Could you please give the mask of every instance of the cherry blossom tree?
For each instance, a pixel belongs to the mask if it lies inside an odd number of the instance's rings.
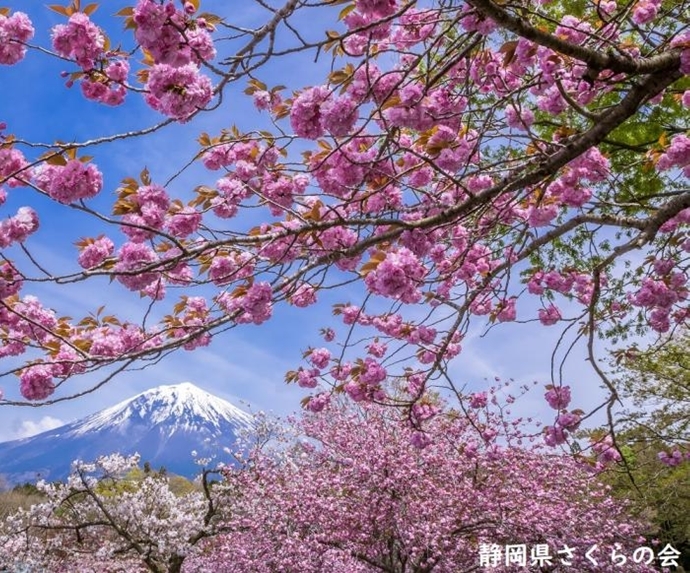
[[[303,439],[283,461],[256,454],[247,469],[226,472],[227,478],[241,494],[233,501],[235,519],[227,524],[231,531],[207,542],[208,551],[189,562],[190,571],[223,571],[240,570],[263,572],[403,572],[536,571],[614,571],[612,551],[628,555],[628,571],[654,571],[652,565],[632,562],[633,550],[646,544],[639,534],[648,532],[643,524],[627,515],[624,504],[614,500],[592,472],[569,456],[556,456],[547,448],[533,445],[534,437],[521,435],[521,423],[493,405],[498,393],[489,393],[489,405],[478,400],[466,415],[438,416],[425,422],[427,445],[421,449],[413,445],[415,430],[395,411],[375,404],[351,409],[338,404],[330,405],[327,415],[308,415],[296,425]],[[527,545],[526,565],[507,561],[503,554],[481,566],[480,555],[508,545]],[[549,547],[550,560],[530,562],[530,551],[534,546]],[[567,546],[575,554],[567,567],[557,552]],[[596,565],[586,559],[584,554],[597,543]]]
[[[38,487],[47,499],[9,517],[0,532],[0,564],[11,569],[25,567],[53,573],[80,571],[97,573],[122,572],[179,573],[186,558],[200,541],[223,530],[217,521],[224,517],[216,499],[223,487],[218,485],[212,496],[208,470],[202,474],[202,488],[178,495],[173,492],[167,479],[150,474],[140,480],[133,479],[130,472],[138,466],[138,456],[123,457],[115,454],[100,458],[94,463],[76,462],[66,483],[39,482]]]
[[[325,344],[313,346],[287,380],[317,391],[305,401],[312,410],[324,408],[334,391],[355,400],[422,405],[430,384],[461,392],[447,371],[471,322],[491,324],[520,320],[567,329],[586,345],[590,363],[608,391],[604,401],[612,428],[618,388],[598,363],[596,336],[619,341],[632,333],[667,338],[688,319],[688,249],[690,143],[686,121],[690,98],[690,35],[688,2],[602,0],[526,2],[485,0],[384,0],[255,2],[266,18],[256,27],[237,26],[232,14],[203,12],[198,0],[140,0],[119,12],[126,32],[110,38],[108,17],[96,4],[67,6],[51,8],[65,19],[51,29],[50,45],[34,44],[32,18],[23,12],[3,10],[0,19],[0,63],[14,67],[58,57],[69,67],[66,89],[79,87],[85,99],[108,106],[127,105],[140,97],[166,120],[129,133],[95,133],[89,140],[36,142],[5,126],[0,153],[1,201],[24,188],[25,204],[0,222],[0,320],[3,375],[17,374],[25,403],[49,403],[78,395],[67,382],[100,371],[102,382],[180,348],[189,350],[209,344],[212,335],[244,324],[269,325],[275,305],[311,306],[343,285],[356,285],[359,300],[337,304],[333,323],[324,325]],[[239,82],[271,128],[242,131],[223,115],[215,133],[198,133],[199,152],[167,182],[144,170],[119,183],[104,180],[98,165],[114,142],[139,137],[214,113]],[[96,281],[103,277],[150,300],[138,322],[101,312],[71,319],[66,309],[53,309],[31,293],[31,285]],[[32,237],[42,220],[30,197],[52,202],[53,209],[76,210],[102,225],[102,232],[79,241],[74,269],[60,273],[32,253]],[[317,85],[272,86],[265,66],[309,54],[327,68]],[[213,185],[200,184],[188,201],[175,186],[181,173],[195,168],[216,179]],[[118,191],[110,213],[96,207],[104,189]],[[319,37],[309,34],[314,22],[329,22]],[[394,379],[408,391],[396,394],[385,381]]]

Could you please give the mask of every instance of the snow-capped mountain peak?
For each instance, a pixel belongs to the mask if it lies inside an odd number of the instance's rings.
[[[238,427],[252,428],[252,417],[230,403],[208,393],[189,382],[184,382],[175,385],[161,386],[146,391],[90,416],[74,424],[73,433],[77,435],[87,432],[98,431],[108,427],[118,426],[127,427],[130,422],[137,423],[144,421],[152,425],[169,423],[173,426],[183,426],[193,429],[195,425],[210,425],[219,429],[225,424],[229,423]]]
[[[178,384],[153,388],[113,406],[76,421],[29,438],[0,443],[0,474],[9,483],[33,481],[39,477],[50,480],[64,479],[68,473],[72,460],[79,459],[90,461],[101,455],[117,452],[126,455],[138,452],[141,456],[142,463],[147,461],[154,467],[164,466],[173,473],[192,477],[200,471],[191,452],[198,452],[201,457],[218,456],[215,461],[233,463],[223,453],[226,448],[233,448],[240,433],[253,430],[254,424],[252,416],[228,402],[187,382]]]

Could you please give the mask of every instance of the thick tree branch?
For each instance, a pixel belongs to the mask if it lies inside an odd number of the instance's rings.
[[[586,63],[591,70],[597,71],[610,70],[616,73],[637,74],[648,74],[677,71],[680,64],[680,50],[672,50],[653,57],[637,59],[623,56],[612,51],[604,52],[596,50],[564,40],[531,24],[527,19],[512,14],[506,9],[492,0],[467,0],[469,4],[475,7],[479,12],[495,21],[502,27],[518,35],[562,54],[576,59]]]

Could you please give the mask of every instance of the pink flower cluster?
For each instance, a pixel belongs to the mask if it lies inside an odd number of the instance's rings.
[[[271,285],[266,282],[257,282],[246,288],[244,293],[237,293],[233,294],[225,293],[221,293],[217,298],[218,302],[228,315],[236,315],[235,321],[240,324],[252,323],[257,325],[261,324],[270,318],[272,314],[272,299],[273,295]]]
[[[593,28],[591,24],[583,21],[576,17],[571,15],[567,15],[562,18],[560,24],[556,28],[555,35],[572,43],[576,44],[580,44],[586,41],[588,37],[592,34]]]
[[[477,409],[482,408],[486,406],[488,402],[488,397],[486,392],[475,392],[470,397],[470,408]]]
[[[547,307],[543,309],[539,309],[538,314],[539,321],[544,325],[548,326],[556,324],[562,318],[559,309],[554,305],[552,304]]]
[[[234,281],[248,278],[252,276],[254,271],[254,258],[249,252],[219,253],[213,256],[208,272],[209,279],[215,284],[220,286],[226,285]]]
[[[344,363],[339,363],[331,369],[330,374],[335,380],[342,381],[350,380],[344,384],[343,388],[348,396],[355,402],[384,400],[387,395],[381,384],[387,379],[387,370],[379,361],[371,357],[367,357],[362,360],[358,360],[355,365],[348,362]]]
[[[393,14],[397,8],[397,0],[356,0],[355,5],[357,10],[362,14],[368,16],[372,16],[376,18],[384,18]]]
[[[320,371],[316,368],[307,369],[300,367],[297,372],[297,384],[302,388],[307,388],[309,389],[316,388],[318,384],[318,378]]]
[[[582,418],[582,411],[576,409],[570,412],[565,411],[571,400],[570,386],[560,386],[546,385],[547,391],[545,394],[545,398],[550,407],[559,411],[554,425],[545,427],[544,434],[544,440],[547,445],[553,447],[564,443],[569,432],[576,430],[579,426]]]
[[[402,247],[396,250],[386,253],[385,258],[370,272],[366,275],[365,282],[370,292],[399,300],[406,303],[415,303],[420,301],[422,297],[419,287],[427,273],[427,269],[411,251],[406,248]]]
[[[77,354],[74,350],[63,346],[51,360],[50,366],[51,372],[54,377],[63,378],[76,374],[84,373],[86,366],[84,359]]]
[[[680,450],[675,449],[669,454],[668,452],[664,451],[659,452],[657,456],[660,461],[664,464],[668,466],[673,467],[680,465],[684,460],[690,460],[690,451],[686,452],[684,456]]]
[[[184,238],[198,231],[203,216],[192,207],[186,206],[177,210],[168,216],[165,223],[165,228],[172,236],[179,238]]]
[[[196,64],[213,59],[216,53],[206,22],[202,19],[191,19],[185,11],[176,9],[172,1],[161,3],[154,0],[139,0],[133,11],[133,19],[136,25],[135,37],[142,47],[149,52],[156,63],[180,67],[192,63]]]
[[[607,465],[621,460],[622,459],[620,454],[614,445],[612,437],[608,435],[602,439],[595,442],[592,446],[593,451],[597,454],[597,469],[601,469]]]
[[[323,392],[309,398],[308,402],[306,404],[306,408],[311,412],[316,413],[322,411],[330,405],[330,393]]]
[[[207,331],[206,327],[209,319],[209,310],[206,301],[203,297],[187,297],[184,299],[185,305],[185,311],[180,319],[181,325],[172,332],[173,336],[178,337],[193,337],[182,345],[185,350],[193,350],[200,347],[207,346],[211,340],[211,336]]]
[[[215,144],[203,153],[203,161],[206,167],[212,170],[226,168],[227,174],[216,182],[218,193],[212,200],[211,204],[215,215],[222,218],[231,218],[235,216],[242,201],[256,194],[274,216],[280,216],[287,210],[295,208],[295,199],[303,194],[309,183],[309,177],[301,173],[288,176],[280,175],[278,167],[280,155],[276,147],[261,145],[254,141],[247,142],[237,141],[232,143]],[[266,255],[279,258],[284,256],[283,242],[278,241],[266,246]],[[296,220],[283,223],[288,226],[295,226]],[[291,238],[287,242],[294,243]]]
[[[296,134],[307,139],[316,139],[324,134],[324,128],[321,119],[321,104],[328,98],[329,90],[324,86],[317,86],[303,91],[300,95],[295,98],[290,113],[290,123]]]
[[[144,268],[156,262],[158,258],[156,254],[149,246],[140,243],[126,242],[119,250],[117,256],[118,260],[114,268],[118,281],[130,290],[137,291],[144,289],[156,281],[158,277],[158,273],[151,271],[143,271]]]
[[[632,15],[632,18],[636,25],[642,25],[653,21],[656,17],[661,6],[662,0],[641,0],[635,4]]]
[[[160,337],[156,336],[151,336],[147,339],[143,330],[139,327],[131,324],[126,323],[122,325],[114,327],[101,327],[90,329],[83,333],[86,340],[90,341],[89,354],[93,357],[119,357],[126,353],[142,350],[152,345],[160,344]],[[77,364],[71,366],[82,367],[83,365]]]
[[[303,308],[315,303],[317,299],[315,289],[309,284],[305,283],[300,285],[290,297],[292,304],[300,308]]]
[[[55,388],[53,381],[53,376],[48,365],[35,365],[24,369],[20,375],[20,393],[28,400],[43,400],[47,398],[54,392]]]
[[[66,58],[74,59],[79,66],[86,71],[94,69],[98,60],[104,56],[105,37],[99,27],[92,23],[86,13],[76,12],[70,16],[68,23],[56,25],[52,31],[53,47],[58,54]]]
[[[516,320],[516,297],[512,297],[502,301],[498,304],[496,318],[499,322],[508,322]]]
[[[78,258],[78,262],[81,267],[87,269],[91,269],[103,263],[107,258],[113,254],[114,250],[114,244],[110,238],[103,236],[91,241],[86,245],[81,248]]]
[[[9,65],[14,65],[24,58],[26,51],[25,43],[29,41],[34,35],[34,29],[28,16],[22,12],[16,12],[11,15],[7,16],[0,14],[0,64]]]
[[[317,348],[311,350],[308,355],[308,359],[312,365],[319,369],[325,369],[328,365],[331,359],[331,354],[329,350],[325,348]]]
[[[0,221],[0,248],[5,248],[14,243],[21,243],[25,241],[27,237],[38,229],[39,223],[38,215],[31,207],[21,207],[14,216]]]
[[[533,123],[535,118],[533,111],[527,108],[518,109],[510,105],[505,111],[508,126],[514,129],[525,130],[529,128]]]
[[[300,179],[275,175],[270,173],[266,173],[263,178],[261,190],[263,195],[267,201],[269,209],[272,215],[276,216],[280,215],[293,206],[295,197],[303,192],[306,182],[304,186],[300,185]]]
[[[92,22],[86,13],[76,12],[70,16],[68,23],[54,26],[52,30],[53,47],[60,56],[74,60],[84,70],[80,77],[80,86],[83,94],[87,99],[113,106],[123,104],[127,91],[125,84],[129,71],[129,63],[115,52],[106,51],[107,39],[102,30]],[[74,80],[70,78],[66,83],[67,87],[72,87]]]
[[[133,12],[133,20],[136,25],[135,37],[140,44],[151,56],[156,64],[148,72],[146,101],[153,109],[180,121],[185,121],[194,113],[208,104],[213,94],[211,79],[200,73],[199,64],[215,57],[216,52],[205,21],[202,17],[196,20],[189,18],[188,11],[176,9],[172,1],[161,3],[151,0],[139,0]]]
[[[387,354],[388,346],[384,343],[379,342],[377,338],[376,340],[367,345],[367,353],[377,358],[382,358]]]
[[[677,35],[671,40],[670,45],[672,47],[681,49],[681,55],[680,53],[681,62],[680,71],[686,75],[690,75],[690,32],[686,31]]]
[[[41,188],[53,199],[63,204],[67,204],[80,200],[91,198],[100,192],[103,184],[102,173],[92,164],[87,164],[77,159],[71,159],[64,165],[55,165],[43,164],[34,171],[34,178],[37,185]]]
[[[656,164],[656,168],[661,171],[665,171],[674,168],[681,168],[686,176],[690,178],[690,137],[684,134],[677,134],[671,140],[670,144],[659,158]]]
[[[398,127],[404,127],[419,131],[423,131],[431,128],[435,122],[433,103],[431,99],[425,96],[425,90],[423,85],[419,83],[410,83],[401,87],[397,93],[400,103],[385,110],[383,114],[386,120],[392,125]]]
[[[292,105],[290,116],[291,125],[297,135],[309,139],[316,139],[327,132],[336,137],[341,137],[350,134],[359,116],[358,105],[352,99],[345,97],[333,97],[330,89],[325,86],[316,86],[305,90],[295,99]]]
[[[572,271],[565,273],[561,273],[555,270],[545,272],[540,270],[535,272],[529,280],[527,284],[527,288],[529,293],[537,295],[541,295],[547,290],[555,291],[566,296],[574,293],[578,301],[586,305],[590,300],[593,288],[592,279],[588,274]],[[557,308],[552,305],[551,308],[540,314],[540,319],[543,317],[546,322],[557,318],[557,314],[560,318],[560,313]],[[604,285],[606,281],[603,276],[601,280]]]
[[[3,184],[6,183],[10,188],[27,185],[22,179],[29,179],[29,174],[25,172],[29,164],[19,150],[10,147],[4,148],[0,148],[0,178]]]
[[[275,108],[277,106],[283,102],[280,92],[271,92],[264,90],[257,90],[252,95],[254,106],[261,111]]]
[[[634,293],[628,295],[629,302],[635,306],[644,308],[648,310],[647,320],[652,329],[658,332],[667,332],[671,325],[670,318],[674,306],[690,298],[690,292],[687,286],[688,278],[686,274],[681,272],[672,272],[672,267],[663,261],[655,261],[654,272],[659,278],[648,277],[643,280],[640,289]],[[680,311],[677,315],[677,321],[682,323],[686,316],[684,312]]]
[[[190,63],[180,67],[175,67],[168,64],[156,64],[149,71],[149,76],[147,86],[148,92],[145,97],[148,104],[154,109],[177,120],[185,121],[194,113],[208,104],[212,97],[213,93],[211,82],[208,77],[200,73],[199,68],[194,64]]]
[[[537,189],[540,193],[533,195],[534,203],[526,209],[517,209],[532,227],[539,227],[549,225],[557,217],[564,207],[581,207],[591,199],[593,191],[588,184],[602,182],[607,178],[610,168],[609,160],[596,148],[590,148],[585,153],[571,161],[560,176],[547,186],[545,193],[541,193],[541,187]]]
[[[126,224],[120,228],[127,235],[132,242],[141,243],[153,236],[153,231],[141,227],[149,227],[154,230],[162,230],[165,222],[165,218],[170,204],[170,199],[166,191],[162,186],[155,184],[140,186],[135,193],[128,196],[127,200],[131,210],[123,216],[123,220]]]
[[[4,262],[0,267],[0,300],[16,294],[20,291],[23,284],[22,276],[17,271],[11,262]]]
[[[366,182],[374,173],[371,168],[372,161],[375,157],[375,148],[371,145],[372,141],[360,138],[353,138],[348,142],[339,146],[324,158],[314,157],[309,166],[312,173],[323,192],[339,198],[346,198],[351,196],[356,188]]]
[[[126,96],[127,90],[124,84],[127,78],[129,71],[129,63],[123,59],[118,59],[109,63],[102,72],[94,70],[91,70],[81,81],[80,85],[84,96],[88,99],[100,102],[109,105],[114,106],[122,104]]]
[[[547,385],[547,391],[545,394],[545,398],[550,407],[556,410],[561,410],[567,408],[571,400],[571,395],[570,386],[557,386]]]
[[[422,42],[428,38],[434,33],[438,19],[437,13],[433,10],[422,11],[413,8],[405,11],[400,18],[391,36],[392,43],[399,49],[403,49]]]
[[[39,301],[34,296],[26,296],[19,300],[11,301],[6,299],[5,304],[0,307],[0,320],[3,325],[3,335],[0,347],[0,357],[17,356],[25,352],[28,345],[34,343],[42,345],[51,340],[52,337],[50,333],[55,327],[57,322],[54,312],[43,307]],[[9,294],[20,284],[12,281],[11,270],[9,276],[5,272],[2,281],[8,281],[4,286]]]

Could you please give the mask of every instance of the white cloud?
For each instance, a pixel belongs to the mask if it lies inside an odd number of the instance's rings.
[[[48,415],[36,421],[30,420],[24,420],[15,431],[14,439],[26,438],[55,428],[64,425],[65,422],[57,418]]]

